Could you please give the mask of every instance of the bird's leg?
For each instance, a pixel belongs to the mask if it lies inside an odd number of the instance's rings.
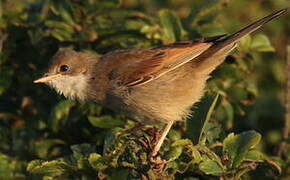
[[[152,158],[153,157],[156,156],[167,135],[172,126],[174,122],[175,121],[169,121],[163,131],[161,135],[161,136],[157,142],[157,143],[154,147],[151,153]]]

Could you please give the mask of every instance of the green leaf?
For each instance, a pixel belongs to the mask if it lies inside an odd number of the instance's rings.
[[[66,100],[59,102],[54,108],[50,116],[49,123],[49,127],[55,132],[59,131],[61,128],[61,126],[65,124],[68,118],[69,114],[69,113],[71,109],[75,104],[75,102],[69,100]]]
[[[84,9],[90,12],[97,12],[101,11],[103,14],[114,13],[118,12],[119,11],[117,10],[122,11],[122,10],[128,13],[129,9],[126,8],[122,9],[123,8],[117,9],[122,3],[122,0],[89,0],[84,3],[85,6]],[[109,12],[106,10],[110,10]],[[112,11],[113,10],[115,11]]]
[[[242,101],[240,100],[246,99],[248,95],[246,89],[242,88],[244,87],[235,86],[233,87],[231,87],[228,91],[231,96],[231,99],[237,102]]]
[[[247,131],[235,136],[233,133],[230,134],[224,139],[223,144],[224,144],[223,148],[223,152],[227,153],[230,159],[230,165],[234,168],[236,168],[244,161],[249,150],[256,146],[259,142],[261,138],[261,135],[258,133],[254,131]]]
[[[116,119],[111,116],[105,116],[97,117],[89,116],[88,119],[91,124],[96,127],[103,128],[111,128],[120,126],[124,125],[125,122],[120,119]]]
[[[219,25],[213,24],[209,24],[207,25],[201,26],[198,30],[203,36],[204,37],[216,36],[219,35],[226,34],[226,32],[223,28],[218,26]]]
[[[204,153],[205,155],[202,156],[202,159],[206,159],[204,158],[209,159],[214,161],[223,169],[225,169],[222,162],[220,157],[213,151],[207,147],[205,146],[203,146],[197,145],[197,147],[199,151]]]
[[[116,8],[116,7],[120,6],[120,5],[122,1],[120,0],[100,0],[98,3],[98,5],[102,8]]]
[[[180,139],[181,137],[181,133],[180,132],[173,129],[172,128],[169,132],[167,137],[172,141],[176,141]]]
[[[215,122],[209,122],[205,124],[204,130],[207,144],[211,144],[218,140],[220,136],[222,130],[221,125]]]
[[[251,49],[252,49],[258,52],[274,52],[275,50],[273,46],[271,44],[269,39],[266,35],[262,34],[257,34],[259,35],[254,36],[251,44]]]
[[[182,37],[184,33],[184,31],[179,18],[173,13],[171,11],[164,9],[159,11],[159,16],[161,23],[162,26],[164,30],[164,38],[167,43],[169,43],[181,40]]]
[[[181,139],[177,140],[173,143],[171,145],[172,147],[179,146],[183,146],[192,145],[192,141],[189,139]]]
[[[51,35],[55,38],[60,41],[71,41],[73,40],[72,35],[72,34],[62,29],[54,29],[51,33]]]
[[[72,4],[69,0],[64,0],[60,1],[53,1],[53,5],[55,6],[51,6],[53,12],[57,15],[61,17],[62,17],[63,20],[67,23],[71,24],[71,25],[75,24],[73,19],[73,15],[72,15],[74,11]]]
[[[12,69],[9,69],[0,67],[1,68],[0,71],[0,95],[4,93],[6,89],[10,86],[12,78],[13,73]]]
[[[182,153],[183,147],[181,146],[174,146],[176,147],[172,147],[171,146],[170,151],[165,154],[165,159],[169,161],[172,161],[178,158]]]
[[[193,157],[192,163],[198,163],[202,161],[202,157],[199,151],[197,150],[196,146],[193,146],[191,149],[191,153],[192,159]]]
[[[234,111],[233,106],[224,98],[222,102],[222,105],[225,111],[225,113],[227,118],[226,125],[227,129],[229,129],[233,127]]]
[[[27,167],[27,171],[34,174],[39,174],[48,175],[53,177],[63,175],[61,174],[67,173],[72,170],[72,167],[68,164],[62,160],[43,161],[41,160],[34,160],[30,162]]]
[[[39,158],[46,158],[50,156],[55,149],[60,148],[57,146],[64,145],[65,145],[65,142],[59,139],[45,139],[41,141],[37,141],[33,143],[32,147],[35,151],[35,152]]]
[[[96,153],[93,153],[89,155],[89,159],[88,159],[91,166],[96,169],[99,170],[103,170],[107,168],[108,166],[107,162],[104,158],[103,159],[101,155]]]
[[[32,172],[34,172],[32,171],[36,168],[37,169],[40,165],[41,167],[41,164],[45,161],[41,160],[34,160],[30,162],[29,163],[27,167],[27,171]]]
[[[72,145],[71,148],[72,152],[73,150],[73,155],[77,160],[83,158],[85,158],[90,154],[95,152],[95,148],[89,144],[83,143],[85,144]]]
[[[106,134],[104,141],[103,152],[109,152],[111,149],[115,144],[119,136],[118,135],[118,134],[122,129],[118,127],[114,128],[108,131]]]
[[[208,159],[206,159],[206,160],[200,163],[199,165],[199,169],[203,172],[208,175],[221,176],[224,172],[222,168],[218,165],[218,163],[212,160]]]
[[[262,162],[265,156],[264,155],[262,152],[255,150],[249,150],[245,155],[245,160],[247,161]]]
[[[0,153],[0,179],[7,179],[5,178],[9,179],[13,177],[13,171],[11,161],[10,161],[8,156],[5,155]]]
[[[51,20],[47,20],[49,21],[45,21],[45,25],[49,27],[50,28],[55,28],[63,30],[68,33],[73,33],[74,31],[73,27],[70,25],[64,22]]]
[[[251,46],[252,41],[252,37],[249,35],[247,35],[240,39],[238,47],[239,51],[245,52],[249,50]]]
[[[186,172],[189,166],[189,164],[181,161],[178,162],[177,172],[181,173],[182,174]]]

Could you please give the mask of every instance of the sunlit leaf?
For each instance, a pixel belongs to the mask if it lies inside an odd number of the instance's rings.
[[[68,32],[64,30],[60,29],[54,29],[51,33],[52,36],[60,41],[70,41],[74,40],[72,38],[72,34],[71,34]]]
[[[9,159],[10,158],[5,155],[0,153],[0,179],[4,179],[8,178],[6,179],[12,178],[13,173],[13,169],[11,165],[12,165]]]
[[[219,25],[213,24],[208,24],[210,25],[203,26],[199,28],[199,32],[205,37],[218,36],[218,35],[227,34],[227,33],[223,28],[218,26]]]
[[[247,161],[262,162],[264,157],[264,154],[257,150],[249,150],[245,155],[245,160]]]
[[[68,33],[73,33],[74,31],[73,27],[70,25],[66,23],[60,21],[48,20],[49,21],[45,21],[45,25],[51,28],[56,28],[61,29]]]
[[[90,163],[90,165],[94,168],[98,170],[103,170],[107,168],[108,166],[108,165],[105,159],[103,158],[102,157],[102,156],[96,153],[93,153],[89,155],[89,159],[88,159]]]
[[[239,51],[248,51],[250,48],[252,41],[252,37],[249,35],[246,36],[240,39],[239,44],[238,42],[238,47]]]
[[[168,134],[168,138],[173,141],[179,140],[181,137],[181,133],[180,132],[173,129],[171,129]]]
[[[54,155],[52,150],[55,150],[59,147],[57,146],[64,145],[65,143],[65,142],[59,139],[45,139],[47,140],[38,141],[33,144],[32,148],[35,149],[35,153],[37,153],[38,157],[42,158],[46,158],[50,155]]]
[[[207,147],[205,146],[197,146],[198,150],[204,153],[205,155],[202,156],[202,158],[203,160],[208,159],[215,161],[220,167],[224,169],[223,166],[224,166],[222,162],[221,157],[219,156],[213,151]]]
[[[183,148],[184,147],[178,146],[177,147],[173,147],[169,150],[170,151],[166,153],[165,158],[166,159],[172,161],[170,160],[174,160],[176,159],[181,155]]]
[[[259,34],[255,36],[254,35],[250,48],[258,52],[274,52],[275,50],[273,46],[272,46],[268,37],[262,34]]]
[[[199,165],[199,169],[205,173],[205,174],[219,176],[223,174],[224,172],[222,168],[214,161],[209,159],[208,159],[204,161],[202,161]]]
[[[52,1],[54,2],[53,5],[55,6],[51,6],[51,8],[55,14],[63,18],[64,21],[72,25],[74,24],[74,21],[72,15],[73,11],[74,11],[71,3],[67,0],[62,0],[64,1]]]
[[[72,170],[71,168],[72,168],[71,166],[62,160],[45,161],[39,160],[34,160],[29,163],[27,167],[27,171],[28,171],[31,173],[39,174],[48,175],[52,177],[58,176],[68,172]]]
[[[171,146],[174,146],[172,147],[177,146],[181,146],[192,145],[192,141],[188,139],[178,139],[180,140],[176,140],[174,143],[173,142]]]
[[[223,151],[229,155],[231,164],[234,168],[238,167],[245,158],[245,157],[249,150],[255,147],[259,142],[261,138],[261,135],[258,133],[254,131],[247,131],[240,134],[236,135],[235,135],[232,133],[227,136],[224,140],[224,142]]]
[[[197,149],[196,147],[192,147],[191,150],[191,155],[193,158],[192,162],[194,163],[198,163],[202,161],[202,157],[200,153]]]

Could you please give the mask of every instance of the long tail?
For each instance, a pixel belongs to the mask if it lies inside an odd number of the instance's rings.
[[[280,10],[273,13],[252,23],[243,28],[235,33],[229,36],[228,36],[224,39],[222,39],[216,42],[215,45],[215,46],[222,47],[226,46],[234,42],[237,42],[238,40],[246,35],[251,33],[255,31],[268,22],[288,12],[289,8],[285,8],[285,9]]]
[[[233,34],[228,36],[225,36],[219,39],[215,40],[213,45],[194,60],[196,66],[200,66],[201,72],[204,68],[204,71],[208,71],[209,74],[216,66],[217,66],[223,61],[226,56],[234,47],[236,42],[240,40],[243,37],[247,35],[260,28],[261,26],[277,17],[278,17],[288,12],[290,8],[286,8],[275,12],[252,23]],[[215,56],[215,59],[210,57]]]

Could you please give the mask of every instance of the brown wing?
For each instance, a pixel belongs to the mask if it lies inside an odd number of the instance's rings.
[[[134,86],[141,85],[159,77],[173,70],[194,59],[194,65],[203,73],[209,73],[222,62],[226,55],[233,49],[236,42],[242,37],[252,32],[260,27],[267,22],[285,13],[290,9],[286,8],[271,14],[247,26],[233,35],[227,36],[218,36],[214,37],[197,39],[193,41],[181,42],[163,46],[158,48],[123,51],[119,51],[111,53],[102,58],[108,58],[110,63],[114,64],[111,70],[110,77],[111,80],[117,80],[119,84],[127,86]]]
[[[114,52],[109,55],[115,61],[118,57],[118,62],[114,63],[119,65],[113,69],[111,79],[117,80],[119,84],[126,86],[134,86],[141,85],[159,77],[177,68],[190,61],[199,55],[211,46],[213,44],[210,42],[194,42],[190,41],[186,42],[181,42],[150,49],[143,49],[126,51],[122,51]]]

